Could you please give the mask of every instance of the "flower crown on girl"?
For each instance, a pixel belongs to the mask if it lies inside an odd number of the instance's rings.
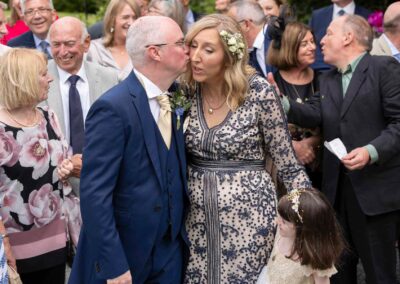
[[[297,190],[292,190],[291,192],[287,194],[287,199],[291,202],[292,206],[291,207],[293,210],[298,216],[301,223],[303,223],[303,221],[302,216],[301,216],[299,207],[300,203],[300,198],[301,194],[307,191],[306,189],[295,189]]]

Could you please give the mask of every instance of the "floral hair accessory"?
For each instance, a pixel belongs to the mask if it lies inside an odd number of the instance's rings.
[[[303,220],[299,210],[300,201],[300,197],[302,193],[306,191],[307,190],[301,189],[297,190],[294,190],[289,193],[288,192],[287,198],[292,204],[292,206],[291,207],[298,216],[301,223],[303,223]]]
[[[235,33],[233,34],[224,30],[222,30],[219,34],[222,39],[227,45],[229,50],[232,55],[237,57],[238,60],[242,59],[244,54],[245,48],[245,46],[242,35],[239,33]]]
[[[375,33],[381,34],[383,31],[383,17],[384,15],[382,11],[375,11],[368,16],[368,23],[370,24],[373,29]]]

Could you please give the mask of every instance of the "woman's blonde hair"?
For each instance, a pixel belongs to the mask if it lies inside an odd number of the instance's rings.
[[[123,8],[126,4],[130,6],[134,13],[137,18],[141,16],[140,8],[138,4],[133,0],[111,0],[106,9],[104,17],[104,30],[103,43],[105,47],[111,46],[114,40],[114,27],[117,15]]]
[[[228,16],[220,14],[212,14],[203,17],[193,25],[186,35],[186,42],[190,46],[192,41],[196,36],[200,32],[207,29],[215,29],[219,34],[224,31],[231,35],[240,34],[243,40],[244,48],[243,56],[240,58],[234,53],[230,52],[227,42],[220,37],[220,41],[222,44],[224,51],[224,73],[223,92],[226,96],[228,106],[233,111],[239,107],[243,102],[249,87],[248,78],[249,75],[256,71],[247,65],[248,60],[247,47],[244,37],[237,22]],[[183,83],[188,85],[190,90],[196,90],[196,83],[194,79],[190,67],[182,78]]]
[[[41,94],[39,79],[40,74],[43,74],[47,69],[47,58],[43,53],[34,49],[18,48],[12,48],[0,57],[0,80],[1,84],[0,91],[0,104],[9,109],[13,109],[37,104],[40,100]]]

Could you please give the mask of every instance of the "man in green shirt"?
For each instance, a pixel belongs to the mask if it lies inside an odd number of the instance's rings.
[[[385,56],[372,56],[368,53],[371,48],[373,35],[369,25],[361,16],[345,15],[332,21],[321,43],[325,62],[336,67],[320,76],[320,92],[305,104],[289,101],[290,105],[288,115],[292,121],[304,127],[321,127],[325,142],[340,138],[349,153],[340,160],[325,148],[323,159],[323,176],[322,189],[334,207],[349,245],[350,251],[344,254],[342,263],[338,267],[338,274],[332,277],[332,283],[357,283],[356,268],[359,257],[365,269],[367,283],[396,283],[396,260],[395,245],[400,229],[400,77],[400,65],[394,58]]]

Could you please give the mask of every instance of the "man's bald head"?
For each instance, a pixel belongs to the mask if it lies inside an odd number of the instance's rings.
[[[400,1],[397,1],[388,6],[388,7],[385,12],[384,17],[384,29],[385,33],[395,34],[396,33],[400,33]]]

